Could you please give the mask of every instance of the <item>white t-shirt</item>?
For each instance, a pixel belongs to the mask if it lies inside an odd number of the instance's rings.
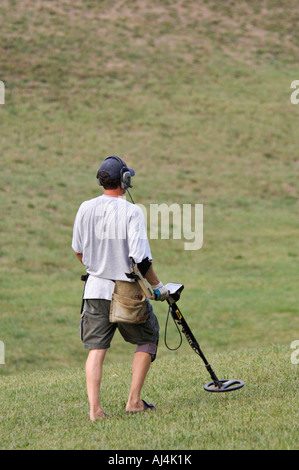
[[[84,298],[98,298],[111,300],[115,280],[129,281],[125,273],[130,273],[131,257],[137,264],[146,258],[152,259],[150,248],[147,236],[145,219],[141,208],[127,201],[121,197],[114,197],[103,195],[96,198],[83,202],[79,208],[75,219],[73,231],[72,247],[75,252],[83,254],[82,261],[89,275],[84,292]]]

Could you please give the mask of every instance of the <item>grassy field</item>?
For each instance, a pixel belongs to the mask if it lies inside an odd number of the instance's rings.
[[[210,379],[195,356],[182,356],[179,360],[168,357],[153,365],[144,390],[145,399],[152,400],[158,410],[142,415],[129,416],[124,413],[130,374],[130,364],[111,364],[106,367],[103,382],[103,403],[111,418],[90,424],[88,406],[86,402],[85,380],[82,368],[69,368],[59,372],[42,371],[3,378],[1,392],[1,427],[0,448],[23,450],[50,449],[133,450],[219,450],[223,449],[238,450],[255,450],[295,449],[298,443],[297,425],[299,416],[291,411],[296,409],[296,371],[289,358],[289,352],[286,348],[268,347],[255,350],[245,350],[223,354],[212,354],[211,361],[225,377],[235,374],[244,378],[245,387],[241,390],[225,394],[206,393],[202,386]]]
[[[186,286],[179,306],[206,353],[226,370],[226,357],[232,366],[228,370],[254,382],[252,386],[218,401],[204,394],[203,414],[193,405],[197,398],[180,368],[181,387],[179,395],[184,399],[186,414],[166,406],[166,415],[146,418],[157,436],[155,448],[229,448],[295,448],[299,441],[294,419],[296,412],[293,380],[289,383],[285,371],[296,377],[297,365],[290,363],[291,342],[298,339],[298,244],[299,224],[298,183],[299,107],[290,103],[291,82],[298,78],[299,1],[292,1],[283,6],[275,0],[229,2],[187,0],[168,2],[138,0],[126,1],[58,0],[37,2],[4,0],[0,5],[0,78],[5,84],[5,104],[0,106],[1,138],[0,180],[1,228],[0,238],[1,302],[0,340],[5,344],[5,364],[0,366],[4,405],[13,412],[5,418],[6,428],[1,447],[89,447],[89,433],[98,433],[98,428],[87,425],[79,436],[86,405],[82,373],[86,355],[78,336],[82,270],[71,249],[72,225],[80,203],[101,193],[94,175],[106,154],[120,154],[136,171],[132,193],[135,201],[148,207],[152,203],[204,204],[204,246],[198,251],[185,251],[182,240],[150,240],[156,269],[163,282],[178,281]],[[165,400],[171,401],[171,383],[175,382],[174,362],[182,358],[193,366],[192,352],[185,341],[180,350],[170,354],[163,343],[166,305],[154,304],[161,324],[161,345],[152,378],[154,396],[160,403],[164,401],[157,376],[165,371],[169,387]],[[62,394],[67,380],[74,385],[62,421],[66,427],[71,407],[75,407],[73,438],[61,438],[68,433],[54,418],[47,423],[43,413],[48,391],[55,411],[57,392]],[[132,350],[117,334],[107,357],[107,375],[120,374],[122,382],[129,380],[122,367],[127,368]],[[174,438],[167,425],[176,421],[179,430],[187,416],[192,423],[190,434]],[[117,416],[117,430],[121,436],[129,422],[121,418],[117,395],[111,405]],[[116,421],[105,423],[105,439],[96,446],[107,448]],[[170,325],[167,338],[171,345],[179,343],[176,330]],[[32,387],[43,399],[35,406],[29,391]],[[218,414],[223,417],[222,429],[211,428]],[[253,430],[263,424],[267,415],[267,434]],[[143,421],[130,419],[137,435]],[[31,437],[20,430],[27,418]],[[49,443],[41,434],[54,426]],[[266,369],[269,380],[260,384],[255,375],[261,378]],[[247,433],[238,430],[240,415]],[[107,376],[106,393],[114,392]],[[20,417],[20,405],[31,411]],[[121,447],[134,446],[123,440]],[[234,422],[232,427],[227,424],[230,415]],[[135,440],[138,449],[144,444]],[[29,389],[22,385],[28,380]]]

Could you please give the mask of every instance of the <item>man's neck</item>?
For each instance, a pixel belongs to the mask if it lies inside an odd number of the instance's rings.
[[[116,188],[118,189],[105,189],[103,194],[111,197],[122,197],[124,195],[125,191],[120,187]]]

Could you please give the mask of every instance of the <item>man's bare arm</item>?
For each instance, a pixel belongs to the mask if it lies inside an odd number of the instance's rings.
[[[149,284],[153,286],[159,284],[160,281],[159,280],[154,270],[152,264],[149,269],[147,271],[144,277],[149,283]]]
[[[83,264],[82,260],[83,256],[83,255],[84,254],[80,253],[75,252],[76,255],[79,261]]]

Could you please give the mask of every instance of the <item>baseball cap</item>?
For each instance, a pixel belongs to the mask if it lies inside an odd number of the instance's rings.
[[[97,178],[99,178],[100,174],[101,171],[108,173],[110,179],[115,179],[120,178],[121,174],[121,170],[123,169],[130,172],[131,176],[135,176],[135,172],[133,169],[128,167],[126,163],[121,158],[116,155],[110,155],[104,160],[99,169],[97,174]]]

